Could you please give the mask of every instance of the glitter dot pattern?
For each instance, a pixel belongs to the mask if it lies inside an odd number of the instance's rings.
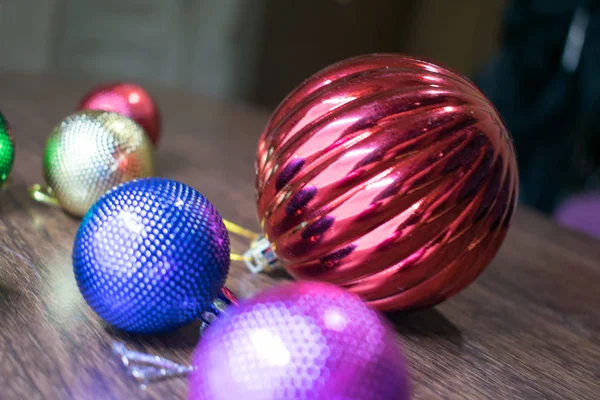
[[[0,184],[4,183],[8,178],[13,166],[15,154],[14,140],[8,123],[4,116],[0,112]]]
[[[269,289],[228,312],[207,329],[193,356],[194,371],[190,377],[189,400],[243,399],[248,400],[271,399],[275,400],[292,399],[397,400],[409,398],[406,370],[393,330],[380,315],[353,295],[333,285],[306,281],[282,285]]]
[[[153,145],[157,146],[160,136],[160,129],[161,123],[160,114],[157,105],[148,92],[138,85],[131,83],[122,82],[120,83],[112,83],[98,86],[89,91],[81,101],[78,107],[79,110],[88,109],[110,111],[124,115],[132,119],[140,125],[146,132]]]
[[[152,145],[142,128],[132,120],[117,113],[92,110],[78,112],[69,116],[54,128],[47,142],[44,158],[44,172],[47,182],[62,207],[70,214],[81,217],[107,191],[121,183],[135,179],[153,175],[153,152]]]
[[[221,217],[213,205],[201,194],[185,184],[161,178],[146,178],[125,183],[108,192],[91,208],[82,221],[75,240],[73,252],[73,264],[76,279],[82,295],[99,316],[114,326],[126,332],[152,334],[172,331],[190,323],[212,304],[225,282],[230,262],[230,247],[228,234]]]

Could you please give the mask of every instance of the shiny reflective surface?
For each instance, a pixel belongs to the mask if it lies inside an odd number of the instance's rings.
[[[381,310],[409,309],[433,305],[455,294],[475,279],[495,255],[504,238],[514,211],[517,197],[517,167],[511,139],[494,107],[473,84],[453,72],[428,62],[400,55],[384,54],[353,58],[334,65],[312,76],[286,98],[271,117],[259,143],[256,165],[256,185],[258,212],[264,231],[287,270],[296,278],[328,281],[345,287]]]
[[[598,375],[600,316],[600,268],[600,254],[597,241],[558,227],[540,214],[525,207],[518,209],[502,249],[492,264],[471,289],[431,310],[393,317],[411,374],[411,392],[414,399],[457,398],[468,400],[516,398],[596,399],[600,389]],[[198,341],[197,324],[162,337],[117,335],[102,322],[80,296],[73,274],[71,251],[79,221],[32,201],[24,188],[40,180],[40,164],[49,126],[53,126],[88,86],[85,81],[66,81],[50,75],[0,72],[0,106],[12,125],[18,148],[10,189],[0,193],[0,243],[15,253],[0,251],[0,386],[3,399],[184,399],[189,390],[187,379],[171,379],[150,386],[143,392],[112,355],[111,344],[119,339],[132,349],[165,357],[180,364],[189,363]],[[166,115],[177,115],[169,126],[169,153],[182,156],[167,172],[173,177],[200,190],[222,213],[255,230],[256,211],[253,196],[253,149],[268,116],[261,110],[254,110],[166,89],[156,92]],[[241,262],[232,263],[227,286],[244,299],[289,278],[284,273],[254,277]],[[232,250],[242,252],[248,241],[232,237]],[[199,121],[211,129],[197,130]],[[207,166],[214,166],[207,177]],[[184,109],[198,110],[192,115]]]
[[[333,285],[313,282],[300,282],[270,288],[235,308],[215,322],[207,329],[193,356],[194,372],[190,375],[189,400],[228,400],[232,399],[259,400],[307,399],[316,400],[342,399],[347,400],[403,400],[409,398],[406,370],[393,330],[386,321],[357,297]]]
[[[2,113],[0,113],[0,185],[7,180],[12,169],[14,163],[15,151],[14,140],[12,136],[9,124]]]
[[[70,115],[54,128],[47,142],[44,157],[44,174],[53,194],[65,211],[75,216],[83,216],[99,197],[112,188],[121,183],[153,174],[153,148],[141,127],[130,119],[117,113],[87,110]]]
[[[225,282],[229,267],[229,237],[219,213],[207,199],[189,186],[168,179],[148,178],[125,183],[106,194],[92,207],[80,225],[73,249],[73,265],[76,279],[81,292],[88,303],[104,320],[124,331],[138,333],[156,333],[172,331],[189,323],[211,308]],[[224,295],[230,296],[230,292],[225,290]]]
[[[78,106],[78,110],[83,110],[87,109],[94,110],[112,111],[126,116],[132,119],[141,126],[145,130],[153,145],[157,145],[160,138],[160,134],[161,122],[159,110],[155,102],[148,93],[141,86],[130,83],[112,83],[93,88],[84,97]]]

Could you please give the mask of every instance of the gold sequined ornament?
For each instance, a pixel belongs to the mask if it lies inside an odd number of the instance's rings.
[[[37,200],[59,204],[67,213],[81,217],[105,192],[124,182],[153,175],[153,152],[152,145],[143,129],[131,119],[117,113],[91,110],[84,110],[70,115],[54,128],[47,142],[44,157],[44,175],[49,188],[33,187],[32,194]]]

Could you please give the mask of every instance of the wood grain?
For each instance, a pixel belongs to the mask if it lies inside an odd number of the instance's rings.
[[[389,316],[397,328],[410,368],[415,399],[446,398],[513,398],[598,399],[600,388],[600,249],[599,242],[558,227],[531,210],[521,209],[500,253],[479,280],[462,293],[431,310]],[[0,109],[10,121],[17,143],[17,158],[11,185],[0,194],[0,399],[145,399],[186,398],[186,379],[174,379],[152,385],[144,392],[126,375],[109,350],[113,340],[122,340],[132,347],[187,362],[199,335],[195,325],[173,334],[159,337],[134,337],[114,331],[99,320],[81,298],[73,277],[70,255],[78,222],[59,210],[33,202],[26,192],[30,184],[42,182],[41,155],[49,129],[73,109],[79,98],[92,84],[44,76],[0,73]],[[253,229],[258,230],[254,207],[253,166],[256,142],[268,114],[263,110],[217,102],[171,90],[154,90],[165,119],[163,139],[155,158],[160,175],[180,180],[202,191],[220,210],[224,217]],[[249,297],[262,288],[288,278],[283,272],[273,276],[248,274],[242,264],[234,263],[227,285],[241,297]],[[233,250],[243,252],[246,242],[233,237]]]

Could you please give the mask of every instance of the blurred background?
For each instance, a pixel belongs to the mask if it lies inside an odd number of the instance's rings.
[[[142,84],[180,88],[226,101],[254,104],[273,109],[285,95],[305,78],[329,64],[354,55],[375,52],[399,52],[428,57],[442,63],[471,78],[495,104],[513,135],[517,149],[521,180],[520,201],[554,217],[557,221],[600,237],[600,197],[597,193],[600,180],[600,115],[600,24],[599,1],[557,0],[127,0],[0,0],[0,69],[7,70],[93,78],[107,81],[128,80]]]

